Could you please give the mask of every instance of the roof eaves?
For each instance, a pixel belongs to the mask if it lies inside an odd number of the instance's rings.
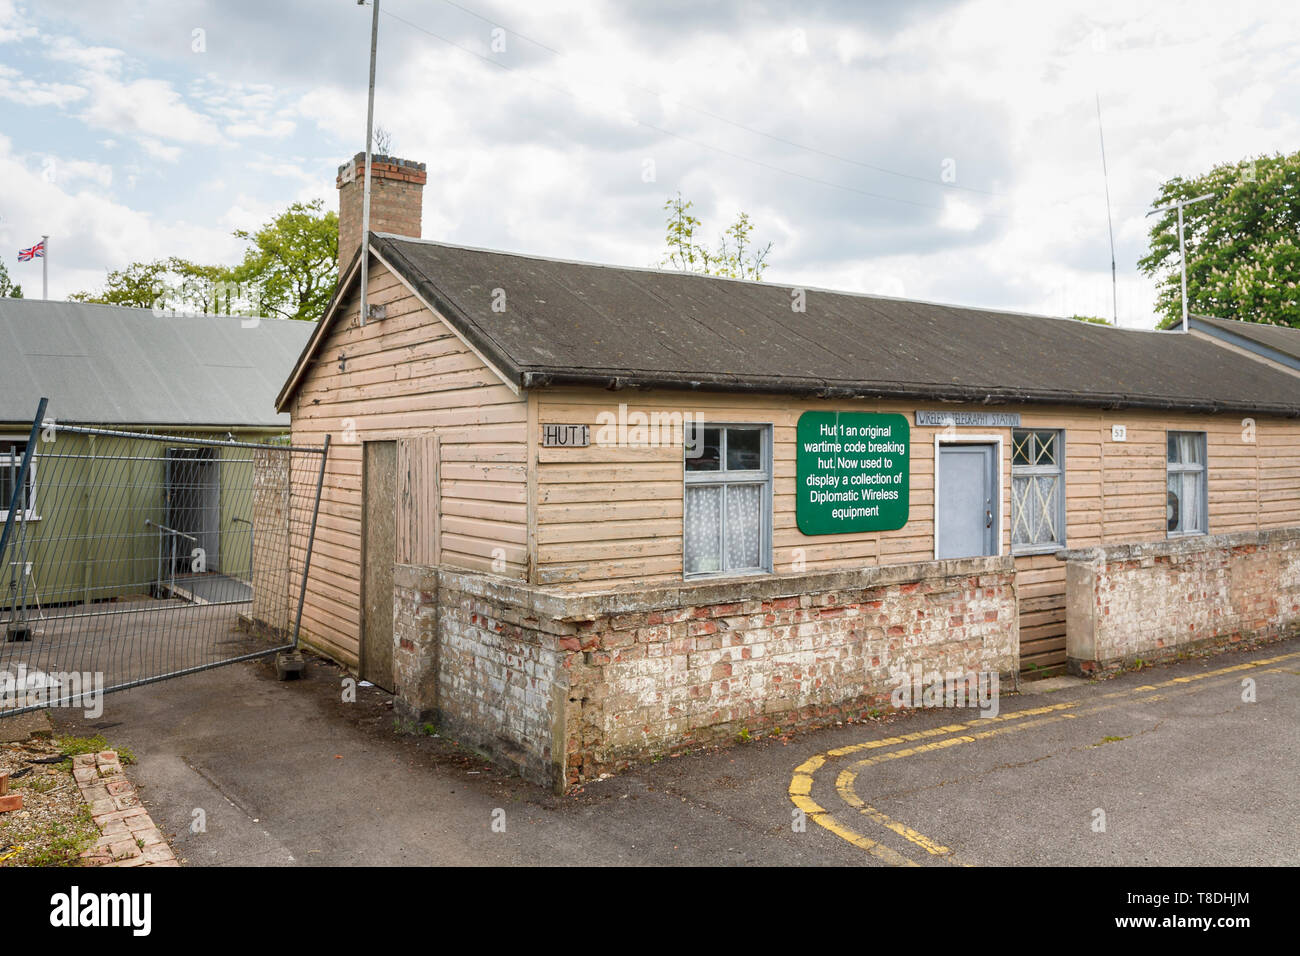
[[[907,399],[970,403],[989,405],[1035,403],[1115,409],[1142,408],[1204,413],[1247,412],[1300,418],[1300,404],[1258,403],[1215,401],[1177,396],[1154,396],[1071,392],[1054,390],[964,386],[927,383],[830,381],[784,377],[744,377],[716,375],[699,375],[607,369],[578,369],[535,367],[522,372],[521,385],[525,388],[568,387],[596,387],[613,391],[625,389],[654,388],[716,392],[781,394],[830,399]]]

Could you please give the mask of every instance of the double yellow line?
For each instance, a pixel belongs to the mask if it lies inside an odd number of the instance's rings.
[[[901,866],[919,865],[908,857],[842,824],[811,797],[814,775],[831,761],[867,751],[885,752],[863,757],[838,773],[835,789],[845,804],[867,818],[949,864],[963,865],[948,847],[895,820],[861,800],[855,789],[860,771],[874,765],[1109,710],[1127,702],[1150,702],[1190,693],[1206,686],[1203,682],[1213,678],[1230,677],[1231,681],[1244,672],[1276,673],[1288,670],[1274,665],[1300,657],[1300,651],[1100,695],[1083,699],[1023,710],[855,744],[813,756],[795,769],[789,788],[790,800],[809,818],[828,831],[889,864]]]

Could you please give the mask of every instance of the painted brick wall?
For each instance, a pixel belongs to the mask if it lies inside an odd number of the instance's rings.
[[[589,780],[649,756],[771,730],[817,726],[887,706],[898,674],[920,664],[926,672],[995,672],[1006,677],[1018,671],[1018,607],[1011,558],[981,558],[630,591],[574,593],[525,585],[485,575],[401,566],[395,570],[395,667],[400,710],[416,720],[434,719],[449,733],[516,767],[525,777],[560,787]]]
[[[1067,565],[1067,654],[1072,671],[1087,674],[1108,673],[1139,660],[1155,660],[1177,655],[1189,649],[1219,644],[1276,640],[1300,632],[1300,529],[1281,529],[1063,552]]]

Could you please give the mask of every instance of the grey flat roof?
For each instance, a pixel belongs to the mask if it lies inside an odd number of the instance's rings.
[[[985,402],[1029,402],[1300,415],[1300,384],[1295,377],[1192,335],[1115,328],[1066,319],[814,289],[806,289],[806,312],[793,311],[791,286],[663,271],[554,260],[374,233],[371,247],[508,378],[524,388],[566,385],[635,386]],[[492,311],[496,289],[505,292],[505,312]],[[284,402],[296,384],[291,377],[280,397]],[[305,350],[299,365],[310,361],[313,347]]]
[[[1202,315],[1189,316],[1189,326],[1235,344],[1258,346],[1251,351],[1265,350],[1259,354],[1277,353],[1270,357],[1291,359],[1284,364],[1295,365],[1300,362],[1300,329],[1286,326],[1228,320]]]
[[[252,328],[244,325],[255,320],[226,316],[158,316],[149,310],[97,304],[0,298],[0,422],[30,422],[41,396],[51,399],[47,414],[61,421],[113,425],[282,427],[289,424],[289,415],[275,412],[274,397],[315,327],[313,322],[260,318]]]

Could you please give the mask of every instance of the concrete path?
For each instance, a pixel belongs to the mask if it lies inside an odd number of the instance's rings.
[[[160,829],[174,835],[177,854],[189,865],[507,864],[928,865],[981,864],[1300,864],[1300,640],[1249,652],[1235,652],[1149,670],[1094,684],[1063,682],[1047,693],[1003,695],[997,720],[978,719],[977,711],[939,710],[667,759],[559,798],[513,777],[442,739],[396,734],[387,694],[362,687],[358,703],[342,702],[341,670],[313,661],[305,681],[278,683],[268,663],[240,664],[110,696],[96,721],[58,711],[55,725],[67,732],[98,732],[140,755],[129,773]],[[1255,703],[1243,701],[1246,680],[1253,682]]]

